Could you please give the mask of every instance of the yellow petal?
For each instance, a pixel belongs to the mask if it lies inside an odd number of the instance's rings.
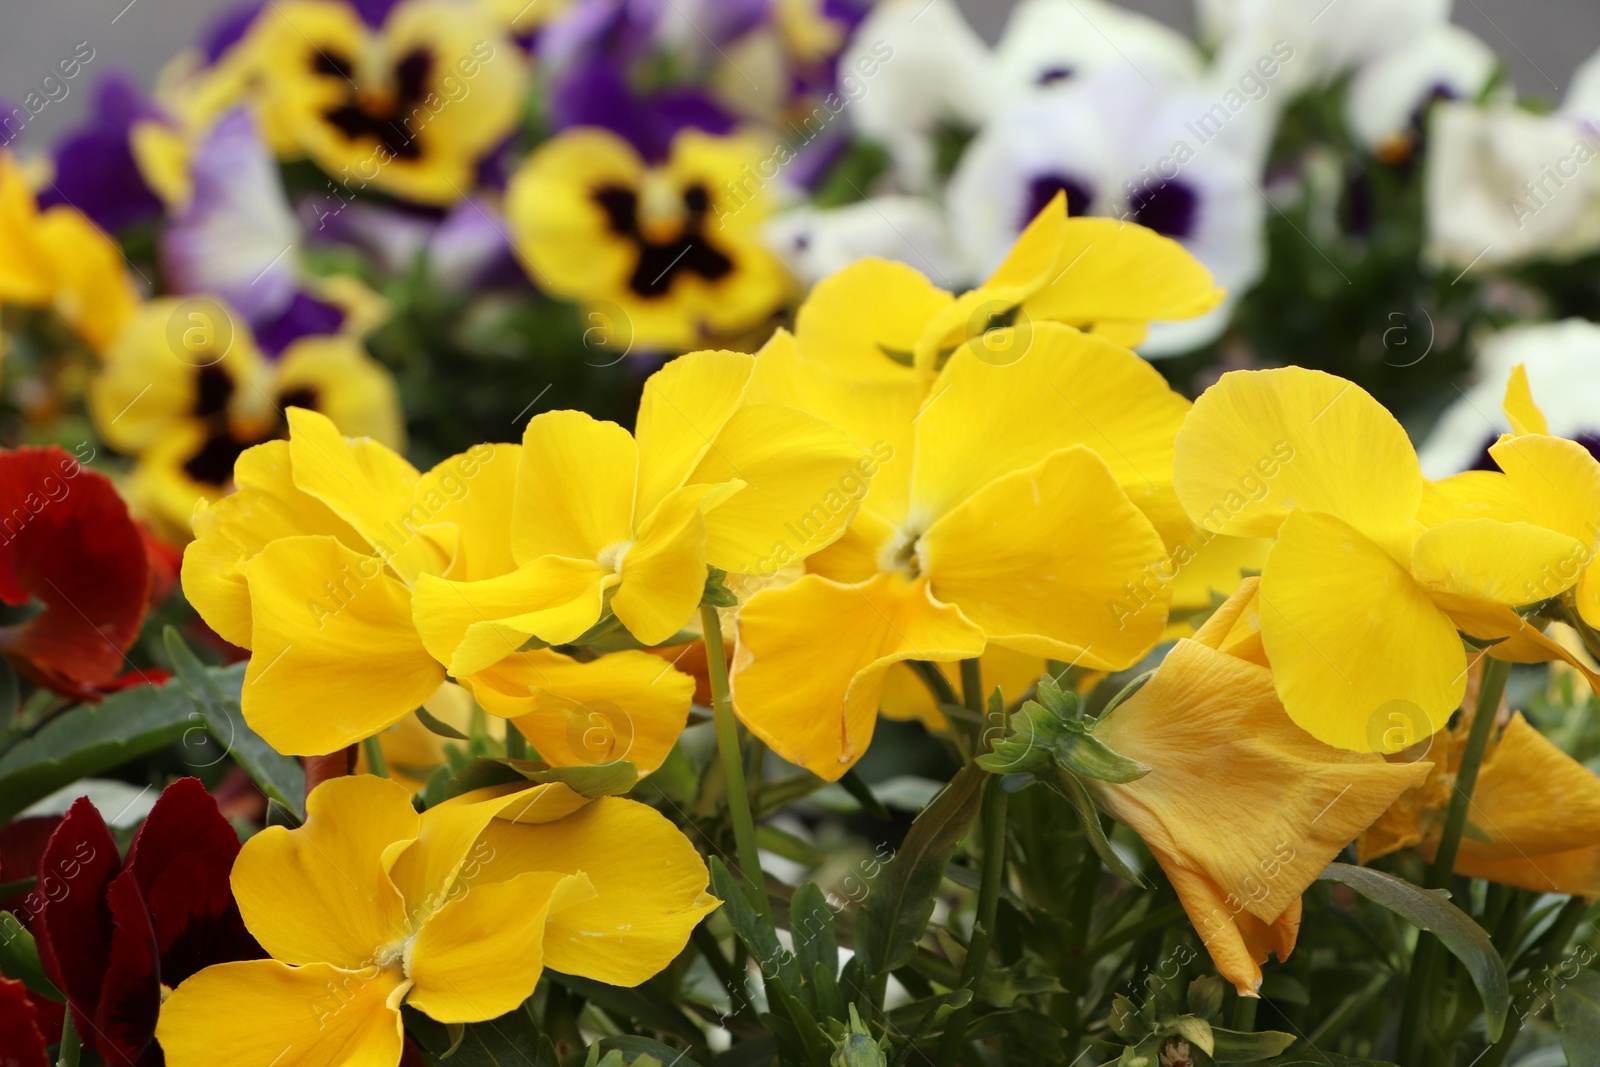
[[[997,365],[984,362],[970,346],[953,356],[918,414],[911,515],[929,522],[999,476],[1033,465],[1051,452],[1081,443],[1099,454],[1135,500],[1158,492],[1170,479],[1174,439],[1189,407],[1153,367],[1130,352],[1105,341],[1056,324],[1035,324],[1026,354],[1013,364]]]
[[[1500,471],[1472,470],[1425,484],[1422,506],[1418,514],[1418,521],[1428,528],[1456,519],[1475,518],[1495,519],[1505,522],[1533,522],[1532,512],[1510,479]]]
[[[1509,523],[1486,519],[1455,519],[1421,534],[1414,543],[1411,571],[1419,583],[1430,591],[1508,606],[1528,605],[1555,596],[1575,583],[1587,558],[1587,546],[1563,533],[1526,523]]]
[[[1466,656],[1454,625],[1403,568],[1354,528],[1331,516],[1295,511],[1284,522],[1266,565],[1259,588],[1262,638],[1285,709],[1298,725],[1324,743],[1357,752],[1396,751],[1437,731],[1460,704],[1466,685]],[[1408,732],[1389,729],[1393,713],[1413,725]]]
[[[618,577],[593,561],[544,555],[501,577],[469,582],[454,582],[423,574],[410,601],[417,633],[423,645],[459,679],[483,669],[510,655],[535,635],[548,644],[563,644],[578,638],[601,618],[606,590],[617,584]]]
[[[1385,537],[1417,516],[1424,485],[1415,453],[1401,425],[1371,396],[1352,383],[1318,371],[1289,367],[1275,370],[1230,372],[1199,397],[1177,437],[1174,476],[1178,496],[1193,522],[1212,532],[1241,536],[1272,537],[1286,514],[1296,508],[1329,513],[1371,537]]]
[[[779,543],[787,544],[793,558],[804,558],[839,537],[858,503],[866,496],[869,483],[859,475],[857,464],[863,457],[863,449],[825,421],[792,408],[761,405],[745,407],[734,413],[688,479],[692,483],[744,482],[744,488],[706,514],[706,560],[731,573],[755,573]],[[829,517],[813,533],[806,520],[820,507]]]
[[[1503,404],[1503,410],[1517,435],[1529,434],[1548,435],[1550,431],[1546,419],[1534,400],[1527,377],[1525,365],[1519,363],[1513,367],[1508,382]]]
[[[1121,669],[1139,660],[1160,637],[1171,595],[1170,585],[1158,583],[1148,594],[1138,586],[1168,560],[1165,546],[1145,516],[1129,501],[1100,457],[1079,445],[1052,454],[1037,464],[990,482],[933,525],[920,540],[917,552],[936,598],[956,606],[993,641],[1021,651],[1101,669]]]
[[[1075,217],[1064,220],[1054,271],[1023,304],[1024,313],[1036,323],[1048,320],[1080,325],[1102,322],[1141,322],[1193,318],[1218,306],[1226,293],[1217,287],[1209,271],[1180,244],[1141,226],[1109,218]],[[993,285],[1006,271],[1005,264],[986,285]]]
[[[624,428],[577,411],[553,411],[534,416],[524,432],[513,514],[513,555],[524,564],[547,554],[594,561],[606,548],[633,540],[633,501],[638,460],[635,442]]]
[[[363,538],[318,500],[298,490],[292,482],[288,441],[271,441],[244,451],[235,464],[236,491],[212,505],[199,504],[193,520],[195,539],[185,548],[182,573],[185,596],[212,628],[225,639],[244,648],[251,648],[251,606],[243,565],[274,539],[305,534],[332,536],[355,552],[367,548]]]
[[[725,487],[697,483],[672,492],[641,524],[638,538],[620,559],[620,583],[611,601],[611,609],[638,641],[648,646],[664,642],[690,622],[703,595],[706,578],[706,521],[701,509],[706,502],[721,496]]]
[[[762,590],[744,604],[739,613],[739,642],[733,669],[734,705],[744,723],[780,755],[830,780],[836,780],[866,752],[875,725],[885,669],[893,663],[908,659],[939,661],[973,658],[984,650],[984,636],[954,607],[934,600],[926,582],[894,572],[851,586],[810,574],[786,587]]]
[[[292,964],[329,963],[353,970],[372,965],[379,950],[404,938],[411,931],[402,895],[388,877],[391,847],[415,839],[421,826],[406,789],[391,781],[366,775],[332,778],[316,788],[307,799],[307,819],[300,828],[269,827],[246,842],[232,868],[231,883],[246,926],[273,958]]]
[[[291,967],[275,960],[251,960],[210,966],[184,981],[162,1004],[155,1034],[171,1067],[199,1067],[220,1062],[242,1065],[292,1064],[296,1067],[394,1067],[401,1060],[404,1024],[398,1007],[410,985],[397,970],[372,967],[362,970],[343,969],[325,964]]]
[[[506,574],[517,568],[511,547],[513,524],[513,502],[521,454],[520,445],[502,444],[481,444],[441,462],[421,477],[413,510],[423,512],[417,519],[424,524],[454,523],[459,531],[456,554],[445,577],[459,581],[481,580]]]
[[[563,819],[534,825],[495,820],[483,837],[494,853],[470,888],[468,898],[480,892],[484,881],[527,869],[585,875],[594,895],[553,912],[544,933],[545,964],[559,971],[618,986],[635,986],[661,971],[683,950],[692,929],[721,902],[706,892],[709,873],[690,840],[667,819],[646,805],[620,798],[599,798]]]
[[[635,433],[638,444],[638,481],[634,507],[639,518],[650,514],[668,494],[682,485],[700,459],[709,449],[739,404],[756,362],[747,354],[724,351],[704,351],[682,355],[648,377],[639,404]]]
[[[1600,840],[1600,777],[1557,747],[1519,713],[1512,716],[1483,763],[1473,795],[1469,817],[1491,841],[1463,838],[1461,849],[1466,854],[1487,859],[1536,858],[1548,854],[1595,847]]]
[[[118,245],[77,209],[66,206],[54,206],[40,215],[35,236],[51,260],[55,286],[54,302],[57,309],[94,351],[103,352],[116,338],[137,310],[139,299],[128,272],[128,265]]]
[[[936,705],[928,688],[908,664],[896,664],[886,671],[880,712],[884,717],[897,720],[918,720],[931,730],[944,730],[949,722]],[[1008,705],[1020,700],[1047,670],[1047,660],[992,644],[980,657],[980,672],[985,691],[992,691],[997,685]],[[938,668],[958,693],[960,688],[959,666],[952,662],[939,664]]]
[[[584,766],[629,759],[643,775],[658,768],[686,725],[695,690],[695,679],[655,655],[633,650],[616,652],[585,663],[549,650],[529,650],[504,659],[493,667],[462,679],[487,712],[511,719],[544,761],[561,766]]]
[[[1581,445],[1563,438],[1535,435],[1505,436],[1489,449],[1491,456],[1504,472],[1528,506],[1535,522],[1568,535],[1592,546],[1600,542],[1600,463]]]
[[[906,264],[867,257],[817,283],[797,314],[795,334],[800,359],[821,364],[844,377],[867,381],[901,381],[911,379],[910,357],[931,318],[952,303],[953,297]]]
[[[314,406],[348,437],[369,437],[382,446],[396,450],[404,449],[405,433],[395,383],[386,369],[368,356],[357,335],[306,336],[290,344],[276,360],[275,394],[280,398],[307,392],[314,400]]]
[[[43,304],[51,299],[53,286],[52,269],[46,250],[40,246],[36,233],[38,214],[36,201],[20,168],[11,152],[0,150],[0,300],[31,305]]]
[[[381,559],[352,551],[330,535],[288,537],[275,540],[242,565],[250,596],[252,653],[243,690],[242,707],[249,724],[276,749],[287,754],[320,756],[372,736],[420,706],[444,680],[444,669],[428,655],[411,622],[410,591],[383,568]]]
[[[504,881],[476,885],[454,896],[422,926],[412,947],[409,972],[416,985],[407,998],[409,1004],[441,1023],[470,1023],[493,1019],[516,1008],[532,994],[544,967],[543,943],[547,935],[547,922],[562,910],[594,893],[586,878],[547,871],[530,871]]]

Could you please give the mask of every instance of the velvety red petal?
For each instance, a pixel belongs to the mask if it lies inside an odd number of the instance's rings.
[[[13,820],[0,828],[0,883],[9,883],[36,876],[44,849],[51,835],[62,820],[60,816],[40,816]],[[36,908],[30,905],[31,892],[0,899],[0,910],[12,912],[26,928],[31,925]]]
[[[21,982],[0,977],[0,1063],[10,1067],[49,1067],[45,1040],[26,990]]]
[[[133,871],[129,869],[113,880],[106,894],[113,927],[108,964],[98,998],[93,1029],[81,1036],[112,1067],[138,1064],[153,1040],[161,999],[155,934]]]
[[[230,887],[229,874],[241,846],[235,830],[220,813],[217,803],[197,779],[184,777],[165,789],[139,830],[128,853],[126,867],[136,880],[152,923],[160,961],[160,980],[171,988],[202,968],[213,964],[266,956],[245,928]]]
[[[37,678],[49,684],[54,677],[77,683],[110,681],[123,667],[125,652],[137,638],[149,591],[149,566],[144,543],[119,494],[108,478],[84,468],[63,448],[23,448],[0,455],[0,599],[14,606],[39,601],[45,610],[25,622],[0,630],[0,646],[13,658],[38,669]]]
[[[109,959],[112,930],[112,920],[105,892],[122,867],[112,836],[100,814],[85,797],[75,801],[47,843],[40,865],[36,893],[44,902],[32,928],[45,972],[71,1003],[80,1032],[88,1033]]]

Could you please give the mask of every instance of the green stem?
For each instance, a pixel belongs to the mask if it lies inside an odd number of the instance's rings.
[[[74,1024],[73,1012],[69,1007],[65,1012],[59,1048],[58,1067],[78,1067],[81,1049],[81,1041]]]
[[[527,747],[526,740],[514,723],[508,720],[505,724],[505,750],[507,758],[521,760],[527,759]]]
[[[982,716],[985,711],[981,675],[981,666],[979,660],[974,658],[961,661],[960,668],[963,702],[967,708],[975,714]]]
[[[369,772],[380,777],[389,777],[389,768],[379,739],[376,735],[363,740],[363,747],[367,760]]]
[[[1255,1020],[1260,998],[1252,997],[1236,996],[1230,1014],[1230,1029],[1242,1032],[1253,1032],[1255,1027]]]
[[[937,704],[959,705],[961,702],[953,687],[940,669],[938,664],[926,661],[912,660],[907,663],[927,687]]]
[[[1477,778],[1509,675],[1509,663],[1485,656],[1477,703],[1466,744],[1455,778],[1454,788],[1433,862],[1428,872],[1425,889],[1446,889],[1455,866]],[[1399,1062],[1405,1067],[1421,1065],[1427,1040],[1424,1022],[1430,990],[1437,989],[1442,960],[1438,938],[1425,931],[1419,931],[1405,994],[1398,1044]]]
[[[751,904],[770,921],[773,916],[760,864],[754,823],[746,787],[737,723],[732,706],[726,655],[716,607],[702,603],[701,617],[712,696],[715,730],[720,760],[724,774],[739,866]]]

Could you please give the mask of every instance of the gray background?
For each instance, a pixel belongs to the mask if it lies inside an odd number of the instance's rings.
[[[20,139],[22,146],[39,148],[80,115],[95,76],[114,66],[132,70],[148,85],[161,65],[194,37],[213,13],[229,5],[231,0],[43,0],[0,0],[0,98],[16,103],[81,42],[88,42],[96,53],[85,74],[69,84],[68,96],[47,106]],[[1505,58],[1522,94],[1558,100],[1577,64],[1600,47],[1600,0],[1455,0],[1455,20],[1477,34]],[[1003,26],[1011,0],[959,0],[978,30],[992,40]],[[1124,0],[1128,6],[1147,12],[1186,30],[1192,30],[1191,0]]]

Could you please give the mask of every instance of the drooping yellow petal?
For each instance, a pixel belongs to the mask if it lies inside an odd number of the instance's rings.
[[[844,434],[821,419],[792,408],[759,405],[743,407],[732,415],[688,479],[692,483],[719,484],[739,480],[745,487],[706,514],[706,561],[731,573],[754,573],[778,543],[786,543],[797,558],[807,556],[838,538],[869,486],[856,470],[863,451]],[[830,519],[812,534],[799,528],[819,504]]]
[[[345,969],[320,963],[296,968],[268,958],[209,966],[181,983],[162,1004],[155,1033],[167,1063],[175,1067],[202,1067],[219,1062],[242,1065],[292,1064],[296,1067],[396,1067],[403,1050],[403,1021],[398,1007],[411,985],[396,969]]]
[[[1489,447],[1490,454],[1527,504],[1535,522],[1573,537],[1590,546],[1600,544],[1600,463],[1581,445],[1563,438],[1537,435],[1508,436]]]
[[[930,319],[953,302],[954,298],[913,268],[901,263],[871,257],[855,262],[816,284],[797,314],[795,336],[800,359],[821,364],[845,378],[869,381],[898,381],[912,378],[911,356]]]
[[[1421,503],[1423,482],[1416,455],[1402,427],[1377,401],[1355,384],[1319,371],[1288,367],[1274,370],[1230,372],[1202,394],[1177,435],[1174,480],[1179,498],[1194,523],[1212,532],[1255,537],[1273,537],[1286,514],[1297,508],[1331,514],[1371,537],[1383,538],[1414,519]]]
[[[620,651],[585,663],[549,650],[530,650],[508,657],[489,669],[461,679],[488,713],[511,719],[544,761],[561,766],[584,766],[629,759],[643,775],[658,768],[687,723],[695,689],[695,679],[657,656],[635,650]]]
[[[412,624],[409,590],[384,570],[380,559],[354,552],[329,535],[285,537],[272,542],[242,566],[250,593],[252,651],[242,697],[243,713],[253,728],[282,753],[298,755],[324,755],[377,733],[421,705],[444,679],[444,669],[429,657]]]
[[[634,509],[640,521],[658,506],[667,495],[684,484],[701,457],[713,447],[713,442],[739,405],[754,368],[753,356],[729,351],[701,351],[677,357],[648,378],[641,396],[635,430],[639,470]]]
[[[417,837],[420,823],[406,789],[386,779],[363,775],[330,779],[316,788],[307,799],[307,819],[300,828],[268,827],[245,844],[235,862],[230,880],[246,926],[273,958],[291,964],[325,963],[356,970],[373,965],[378,951],[411,933],[404,900],[387,875],[394,847]]]
[[[1189,407],[1149,363],[1110,343],[1053,323],[1035,324],[1026,355],[1007,365],[986,364],[969,348],[955,354],[938,379],[918,416],[911,515],[931,521],[997,477],[1032,465],[1054,450],[1082,444],[1098,453],[1135,500],[1157,493],[1170,479],[1174,439]]]
[[[1100,669],[1121,669],[1140,659],[1160,637],[1171,596],[1170,584],[1157,584],[1147,598],[1129,592],[1168,560],[1166,548],[1146,517],[1130,502],[1098,454],[1077,445],[987,484],[927,530],[916,550],[934,597],[954,605],[991,640],[1013,649]]]
[[[513,555],[524,565],[546,554],[594,561],[606,548],[631,541],[633,534],[633,503],[638,455],[634,439],[616,423],[603,422],[579,411],[545,412],[531,419],[524,433],[513,512]]]
[[[195,538],[185,549],[181,576],[186,597],[211,627],[225,639],[243,648],[251,648],[251,605],[243,565],[274,539],[300,535],[330,535],[351,550],[361,552],[367,548],[365,540],[317,499],[297,489],[292,481],[288,441],[271,441],[244,451],[235,464],[236,491],[214,504],[198,504],[193,522]]]
[[[638,537],[623,555],[620,566],[620,582],[610,606],[631,634],[645,646],[664,643],[691,620],[704,592],[706,576],[706,520],[701,507],[722,497],[739,483],[719,486],[708,484],[688,485],[671,493],[641,524]]]
[[[481,444],[441,462],[422,476],[416,492],[415,521],[428,524],[454,523],[458,530],[456,554],[445,577],[459,581],[481,580],[509,573],[518,567],[512,553],[513,504],[522,446],[503,444]]]
[[[935,600],[925,579],[912,579],[902,573],[886,573],[852,586],[809,574],[787,587],[762,590],[744,604],[739,613],[739,643],[733,663],[734,707],[747,726],[780,755],[830,780],[837,780],[866,750],[874,729],[885,671],[890,664],[908,659],[943,661],[976,657],[984,650],[984,636],[956,607]]]
[[[459,679],[487,667],[510,655],[535,635],[549,645],[573,642],[601,618],[606,590],[616,585],[619,577],[595,561],[543,555],[508,574],[480,581],[458,582],[422,575],[410,600],[416,631],[424,647]]]
[[[1583,543],[1557,531],[1526,523],[1508,523],[1487,519],[1457,519],[1432,528],[1418,537],[1413,547],[1412,574],[1426,590],[1510,607],[1531,604],[1559,594],[1576,581],[1588,551]]]
[[[556,970],[619,986],[635,986],[659,972],[683,950],[692,929],[721,903],[707,892],[707,867],[686,836],[661,815],[645,805],[624,798],[600,798],[561,820],[533,825],[496,820],[483,835],[494,857],[469,884],[469,898],[496,880],[526,869],[585,875],[594,895],[552,912],[544,938],[545,963]]]
[[[1550,431],[1545,417],[1533,398],[1524,365],[1519,363],[1511,371],[1503,403],[1503,409],[1516,434],[1520,435],[1527,434],[1548,435]]]
[[[1405,570],[1353,527],[1331,516],[1300,511],[1285,519],[1259,585],[1261,636],[1284,706],[1296,724],[1324,743],[1355,752],[1396,751],[1438,730],[1459,705],[1466,686],[1466,656],[1455,626]],[[1388,728],[1390,712],[1398,712],[1416,727],[1403,737]]]
[[[508,1013],[531,996],[545,965],[543,948],[548,922],[562,911],[594,893],[586,877],[548,871],[529,871],[505,881],[474,885],[451,899],[421,927],[411,951],[409,972],[415,984],[406,1001],[440,1023],[481,1022]]]
[[[1126,784],[1090,783],[1098,799],[1112,815],[1138,832],[1167,872],[1220,969],[1244,994],[1253,994],[1267,946],[1259,938],[1295,907],[1300,895],[1355,836],[1428,771],[1428,764],[1390,764],[1378,757],[1339,750],[1319,742],[1290,722],[1273,689],[1273,670],[1222,653],[1191,639],[1175,644],[1150,682],[1094,726],[1095,736],[1119,753],[1152,769],[1141,778]],[[1278,947],[1280,959],[1292,945],[1292,930],[1288,942]]]
[[[1600,846],[1600,777],[1556,746],[1519,713],[1512,716],[1482,764],[1469,816],[1491,841],[1468,837],[1462,839],[1462,853],[1487,859],[1508,859],[1532,857]]]

